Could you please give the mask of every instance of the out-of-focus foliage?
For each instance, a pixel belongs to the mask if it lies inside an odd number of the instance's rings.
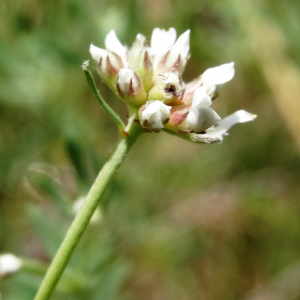
[[[124,44],[131,45],[137,33],[141,32],[149,38],[154,27],[175,27],[178,33],[191,29],[191,57],[184,75],[185,82],[191,80],[208,68],[232,61],[236,63],[236,76],[221,92],[212,105],[222,117],[241,108],[259,115],[255,122],[234,127],[221,145],[199,146],[163,133],[144,135],[136,144],[110,186],[101,207],[100,220],[91,224],[74,255],[53,299],[129,299],[158,300],[207,299],[212,300],[253,299],[300,299],[300,155],[300,55],[300,1],[290,0],[160,1],[156,0],[126,1],[65,0],[61,1],[18,0],[13,1],[3,0],[0,5],[0,251],[49,263],[73,218],[72,203],[85,194],[117,141],[117,129],[90,94],[80,67],[83,60],[90,59],[88,49],[91,42],[100,47],[104,46],[104,36],[113,28]],[[0,282],[0,290],[3,300],[32,299],[43,277],[24,272]],[[127,112],[124,106],[97,78],[102,95],[125,120]]]

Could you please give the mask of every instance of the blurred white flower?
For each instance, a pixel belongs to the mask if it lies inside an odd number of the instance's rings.
[[[22,261],[14,255],[12,254],[1,254],[0,257],[0,278],[12,274],[16,272],[20,269],[22,265]]]

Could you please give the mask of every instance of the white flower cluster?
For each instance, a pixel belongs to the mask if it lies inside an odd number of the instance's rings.
[[[139,120],[141,125],[152,132],[158,132],[164,128],[178,134],[190,134],[193,141],[211,142],[222,140],[223,136],[232,125],[253,120],[256,116],[243,111],[239,111],[221,120],[220,116],[211,108],[212,99],[216,98],[221,87],[234,77],[234,63],[229,63],[206,70],[203,74],[190,83],[186,84],[182,81],[181,77],[190,55],[189,50],[190,30],[185,31],[176,41],[176,31],[173,27],[166,31],[155,27],[152,34],[150,46],[147,45],[146,38],[139,33],[132,47],[128,49],[119,42],[113,29],[105,38],[105,49],[101,49],[91,44],[90,49],[91,55],[98,64],[98,71],[101,77],[120,98],[126,103],[139,111]]]

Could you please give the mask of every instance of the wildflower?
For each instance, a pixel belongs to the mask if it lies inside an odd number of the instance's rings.
[[[105,40],[105,50],[91,45],[90,51],[92,56],[98,64],[98,70],[101,77],[121,99],[133,109],[138,111],[140,125],[151,132],[159,132],[164,129],[170,133],[183,137],[195,142],[211,143],[222,140],[224,136],[233,125],[254,120],[256,116],[241,110],[221,120],[220,116],[211,108],[212,100],[216,98],[222,86],[233,78],[235,71],[233,62],[209,69],[190,83],[185,84],[181,77],[189,57],[189,42],[190,30],[185,31],[176,41],[176,30],[172,28],[165,30],[154,28],[149,48],[146,39],[143,35],[138,34],[132,48],[128,49],[119,42],[114,31],[110,31]]]
[[[14,255],[12,254],[1,254],[0,257],[0,279],[1,277],[5,277],[8,275],[15,273],[20,269],[22,265],[22,261]]]

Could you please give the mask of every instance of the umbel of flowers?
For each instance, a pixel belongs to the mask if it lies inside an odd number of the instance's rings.
[[[189,58],[189,42],[190,30],[185,31],[176,41],[176,31],[173,27],[166,31],[155,27],[152,34],[150,47],[143,35],[138,34],[133,46],[129,49],[121,44],[113,29],[109,32],[105,39],[105,49],[98,48],[91,44],[90,52],[98,66],[97,70],[102,79],[119,97],[123,101],[132,108],[138,111],[140,125],[150,131],[158,133],[163,129],[169,132],[184,137],[188,137],[191,141],[210,143],[222,140],[228,129],[237,123],[249,122],[256,117],[242,109],[223,119],[211,108],[212,100],[216,98],[221,87],[234,77],[234,63],[229,63],[209,69],[190,83],[184,83],[181,76]]]

